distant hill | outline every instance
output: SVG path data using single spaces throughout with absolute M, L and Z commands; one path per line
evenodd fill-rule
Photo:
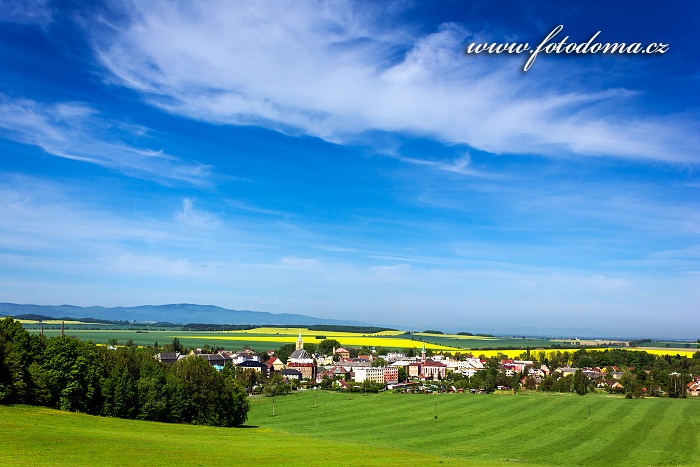
M 369 324 L 357 321 L 329 319 L 311 317 L 306 315 L 285 313 L 278 314 L 245 310 L 233 310 L 211 305 L 181 304 L 157 305 L 149 305 L 130 307 L 83 307 L 68 305 L 49 306 L 25 304 L 0 303 L 0 316 L 33 315 L 43 317 L 37 319 L 47 319 L 66 318 L 81 319 L 90 318 L 119 321 L 156 322 L 166 322 L 182 324 L 193 323 L 203 323 L 265 325 L 270 324 L 295 326 L 300 325 L 325 325 L 365 326 Z

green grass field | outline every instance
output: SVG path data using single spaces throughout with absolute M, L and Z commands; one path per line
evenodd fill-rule
M 32 407 L 0 407 L 0 465 L 387 465 L 461 465 L 490 466 L 509 464 L 522 466 L 599 465 L 633 466 L 644 465 L 700 465 L 700 400 L 645 399 L 630 400 L 598 394 L 583 397 L 574 395 L 488 395 L 454 394 L 416 395 L 387 393 L 368 395 L 307 391 L 274 398 L 275 416 L 272 415 L 273 398 L 253 398 L 248 424 L 254 428 L 232 429 L 163 424 L 92 417 Z

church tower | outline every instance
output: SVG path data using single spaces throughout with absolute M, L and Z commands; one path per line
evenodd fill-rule
M 299 331 L 299 335 L 297 340 L 296 343 L 296 350 L 302 350 L 303 348 L 303 341 L 301 335 L 301 331 Z

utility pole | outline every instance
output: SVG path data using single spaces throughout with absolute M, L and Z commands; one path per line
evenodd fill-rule
M 272 415 L 274 418 L 275 414 L 275 400 L 273 396 L 272 403 Z

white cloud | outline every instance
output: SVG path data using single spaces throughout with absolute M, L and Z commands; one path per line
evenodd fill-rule
M 566 89 L 567 74 L 578 73 L 574 65 L 556 64 L 559 78 L 540 79 L 521 73 L 515 59 L 487 60 L 462 54 L 463 44 L 474 35 L 462 26 L 448 23 L 431 34 L 416 37 L 405 27 L 390 27 L 392 11 L 383 11 L 384 3 L 354 6 L 352 2 L 275 2 L 273 6 L 257 2 L 147 2 L 123 3 L 128 23 L 110 23 L 94 33 L 96 55 L 117 82 L 142 92 L 151 103 L 174 113 L 212 122 L 240 125 L 255 124 L 292 133 L 304 133 L 336 142 L 356 141 L 366 130 L 403 131 L 430 136 L 447 143 L 465 143 L 491 152 L 534 153 L 553 155 L 563 152 L 698 163 L 695 147 L 700 141 L 692 116 L 646 117 L 628 105 L 636 92 L 623 89 Z
M 26 144 L 36 145 L 49 154 L 59 157 L 94 164 L 114 170 L 124 174 L 156 181 L 163 184 L 170 184 L 174 182 L 184 182 L 196 185 L 207 185 L 212 167 L 194 162 L 186 162 L 179 158 L 159 150 L 137 147 L 126 143 L 120 139 L 121 130 L 128 132 L 131 136 L 144 134 L 146 130 L 138 125 L 115 123 L 104 118 L 93 108 L 81 102 L 68 102 L 48 103 L 10 97 L 0 93 L 0 136 Z
M 177 211 L 174 218 L 180 223 L 193 227 L 202 228 L 208 228 L 220 226 L 217 216 L 211 213 L 198 209 L 194 209 L 194 200 L 191 198 L 183 198 L 182 209 Z

